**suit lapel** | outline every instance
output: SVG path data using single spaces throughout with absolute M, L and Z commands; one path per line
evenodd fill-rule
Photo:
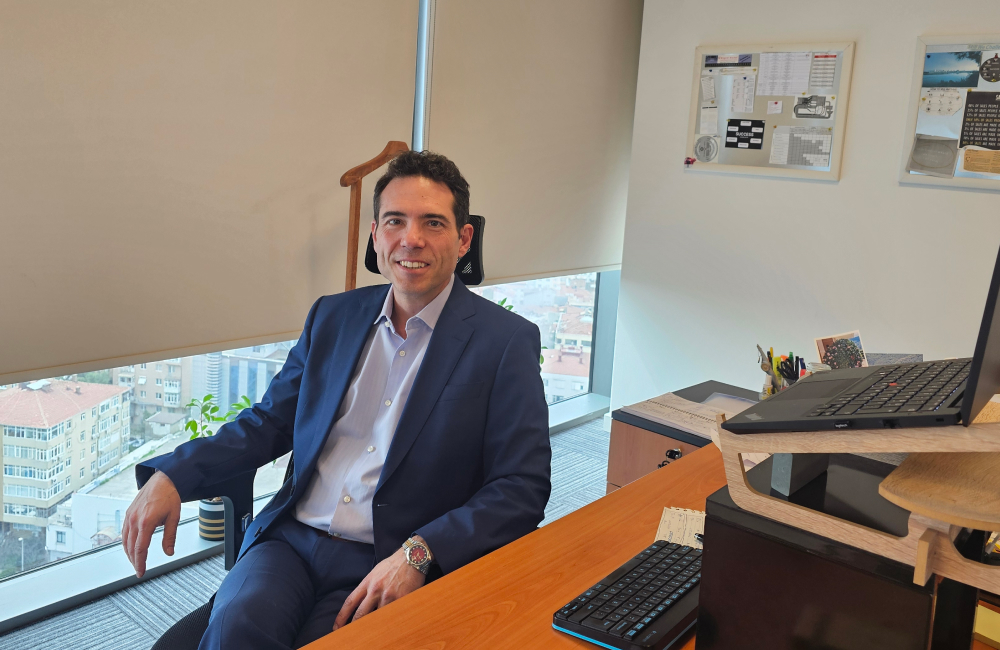
M 473 327 L 464 321 L 475 313 L 472 295 L 457 277 L 452 292 L 439 318 L 397 426 L 380 478 L 376 491 L 386 482 L 405 457 L 437 402 L 474 331 Z
M 316 434 L 295 437 L 294 443 L 296 483 L 304 476 L 311 476 L 320 452 L 328 437 L 334 420 L 351 381 L 360 356 L 373 324 L 384 303 L 390 285 L 386 285 L 383 291 L 374 291 L 368 295 L 358 297 L 358 308 L 349 312 L 339 325 L 337 332 L 332 333 L 336 338 L 331 358 L 320 363 L 323 370 L 322 391 L 313 424 L 309 428 Z

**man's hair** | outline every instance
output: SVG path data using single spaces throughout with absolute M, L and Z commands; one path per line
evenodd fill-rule
M 453 211 L 459 233 L 469 221 L 469 210 L 470 198 L 469 185 L 455 164 L 445 156 L 428 151 L 411 151 L 400 154 L 391 161 L 385 174 L 377 181 L 374 191 L 374 215 L 377 223 L 380 212 L 380 200 L 383 191 L 392 179 L 410 177 L 422 177 L 446 185 L 453 194 Z

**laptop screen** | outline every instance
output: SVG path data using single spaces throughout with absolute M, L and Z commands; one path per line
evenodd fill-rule
M 996 393 L 1000 391 L 1000 303 L 997 296 L 1000 291 L 1000 253 L 998 256 L 986 301 L 983 317 L 968 380 L 961 407 L 961 417 L 964 425 L 968 426 Z

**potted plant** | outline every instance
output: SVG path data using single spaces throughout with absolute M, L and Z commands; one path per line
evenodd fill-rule
M 216 403 L 213 395 L 209 394 L 200 399 L 194 397 L 185 407 L 197 409 L 198 417 L 187 422 L 184 429 L 191 432 L 189 440 L 212 436 L 221 424 L 233 421 L 243 409 L 252 407 L 248 396 L 244 395 L 237 402 L 230 405 L 230 410 L 223 415 L 218 415 L 220 408 Z M 199 505 L 199 537 L 209 541 L 223 541 L 225 533 L 225 510 L 221 496 L 210 499 L 201 499 Z M 216 424 L 214 430 L 211 424 Z

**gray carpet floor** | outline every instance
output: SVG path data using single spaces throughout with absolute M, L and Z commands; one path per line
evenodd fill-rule
M 148 650 L 162 633 L 187 613 L 205 603 L 216 590 L 225 575 L 222 555 L 183 568 L 0 636 L 0 650 L 46 650 L 55 648 L 79 650 Z M 549 523 L 605 495 L 609 434 L 603 430 L 602 418 L 598 418 L 552 436 L 552 492 L 542 525 Z

